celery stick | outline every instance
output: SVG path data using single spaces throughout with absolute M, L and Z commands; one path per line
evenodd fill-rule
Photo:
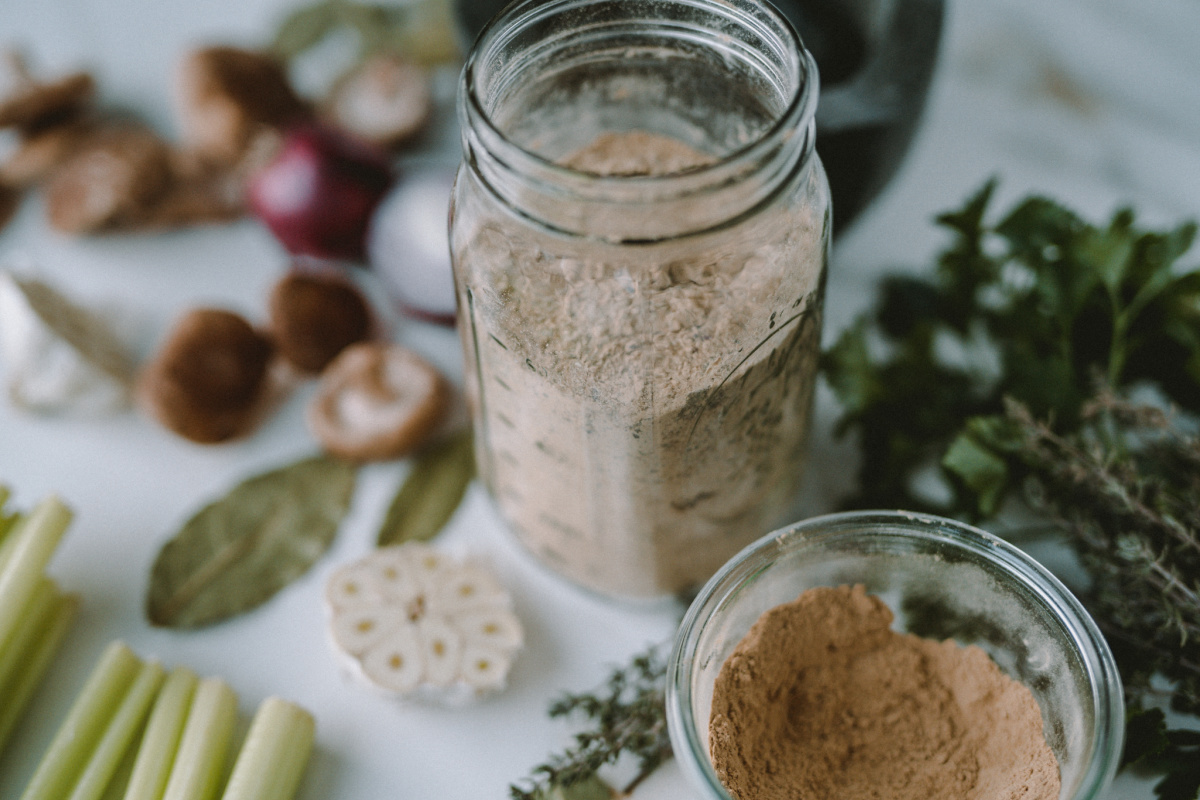
M 205 678 L 198 683 L 164 795 L 162 800 L 210 800 L 216 796 L 223 773 L 237 716 L 237 696 L 226 683 L 216 678 Z
M 314 741 L 315 723 L 311 714 L 303 708 L 276 697 L 269 697 L 258 707 L 221 800 L 290 800 L 294 797 L 304 772 Z
M 145 719 L 165 677 L 165 671 L 159 663 L 144 663 L 88 761 L 68 800 L 96 800 L 100 798 Z
M 23 655 L 18 672 L 3 690 L 4 703 L 0 705 L 0 752 L 2 752 L 23 711 L 31 699 L 62 642 L 78 607 L 78 597 L 74 595 L 60 595 L 55 598 L 54 607 L 40 638 L 34 648 Z
M 0 648 L 5 647 L 20 619 L 21 613 L 36 589 L 37 584 L 72 517 L 71 511 L 56 497 L 51 496 L 40 502 L 10 535 L 14 540 L 6 561 L 0 571 Z
M 12 638 L 0 651 L 0 697 L 7 697 L 7 688 L 26 660 L 31 649 L 37 646 L 53 612 L 60 594 L 52 580 L 42 575 L 37 583 L 33 595 L 22 611 L 19 623 L 13 632 Z
M 198 681 L 195 673 L 183 667 L 176 667 L 167 678 L 154 705 L 123 800 L 161 800 L 181 738 L 188 712 Z
M 114 642 L 106 650 L 81 690 L 22 795 L 20 800 L 63 800 L 69 792 L 127 693 L 141 666 L 141 660 L 123 643 Z

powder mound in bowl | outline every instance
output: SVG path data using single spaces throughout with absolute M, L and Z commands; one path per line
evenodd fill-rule
M 794 601 L 777 606 L 760 617 L 726 660 L 715 683 L 709 731 L 711 759 L 720 779 L 736 800 L 883 798 L 895 800 L 1056 800 L 1060 792 L 1058 763 L 1044 738 L 1040 708 L 1028 688 L 1004 674 L 982 649 L 892 632 L 893 612 L 861 587 L 811 588 Z

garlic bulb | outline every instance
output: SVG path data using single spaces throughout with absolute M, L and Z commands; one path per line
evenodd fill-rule
M 34 279 L 18 277 L 8 272 L 0 272 L 0 356 L 6 365 L 8 393 L 14 404 L 27 410 L 42 413 L 67 413 L 95 415 L 120 411 L 129 406 L 135 367 L 133 360 L 104 317 L 72 302 L 48 284 Z
M 352 664 L 356 673 L 372 686 L 395 697 L 424 696 L 450 702 L 466 700 L 504 688 L 513 659 L 523 643 L 523 629 L 511 606 L 511 597 L 490 572 L 478 565 L 449 558 L 425 544 L 409 543 L 380 549 L 334 572 L 325 588 L 332 646 Z

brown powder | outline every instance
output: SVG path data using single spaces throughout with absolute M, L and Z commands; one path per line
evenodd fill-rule
M 710 722 L 710 754 L 720 779 L 736 800 L 841 800 L 865 798 L 900 800 L 1057 800 L 1061 786 L 1056 758 L 1044 740 L 1040 708 L 1028 688 L 1006 676 L 982 649 L 892 632 L 893 614 L 885 604 L 859 586 L 809 589 L 796 600 L 770 609 L 755 623 L 724 664 L 715 684 Z

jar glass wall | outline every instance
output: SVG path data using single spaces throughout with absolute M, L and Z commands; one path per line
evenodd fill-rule
M 615 598 L 652 598 L 696 587 L 742 546 L 784 521 L 797 495 L 817 357 L 831 218 L 827 180 L 813 147 L 817 79 L 814 64 L 785 20 L 754 0 L 559 0 L 513 6 L 484 31 L 468 59 L 459 98 L 465 153 L 452 200 L 451 247 L 481 475 L 509 526 L 538 559 L 584 587 Z

